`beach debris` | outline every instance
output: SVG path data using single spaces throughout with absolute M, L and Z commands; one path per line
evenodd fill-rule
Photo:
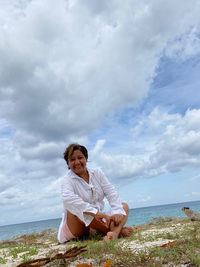
M 174 245 L 177 241 L 173 241 L 166 243 L 160 246 L 162 247 L 166 247 Z
M 103 267 L 110 267 L 111 265 L 111 261 L 108 259 Z
M 200 221 L 200 212 L 196 212 L 192 210 L 188 207 L 183 207 L 182 210 L 188 218 L 192 221 Z
M 23 263 L 20 264 L 15 267 L 37 267 L 46 265 L 48 263 L 53 261 L 57 259 L 61 259 L 65 261 L 66 259 L 74 257 L 86 251 L 86 244 L 85 246 L 68 248 L 66 251 L 67 252 L 54 254 L 51 257 L 41 258 L 33 260 Z

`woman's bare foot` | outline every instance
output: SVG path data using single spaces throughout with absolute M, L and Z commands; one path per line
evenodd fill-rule
M 123 227 L 121 231 L 119 236 L 122 237 L 128 237 L 132 235 L 133 231 L 133 227 L 129 226 L 125 227 Z
M 107 243 L 118 238 L 118 237 L 117 233 L 113 231 L 114 232 L 108 232 L 107 234 L 103 239 L 103 241 Z

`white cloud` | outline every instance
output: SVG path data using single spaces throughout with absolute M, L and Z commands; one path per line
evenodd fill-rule
M 117 0 L 105 1 L 87 0 L 83 1 L 75 0 L 31 0 L 9 0 L 0 2 L 0 118 L 0 162 L 1 198 L 6 208 L 15 198 L 16 204 L 23 203 L 23 207 L 41 215 L 45 208 L 36 209 L 40 202 L 46 208 L 46 201 L 42 201 L 42 196 L 49 199 L 58 192 L 57 179 L 68 169 L 61 157 L 66 145 L 71 142 L 77 141 L 90 146 L 90 136 L 102 122 L 105 116 L 119 109 L 137 106 L 147 94 L 163 54 L 173 58 L 182 55 L 181 60 L 199 53 L 199 37 L 200 7 L 197 0 L 185 1 L 168 1 L 164 3 L 157 0 L 151 2 L 144 0 L 138 2 L 129 0 L 124 2 Z M 135 121 L 136 127 L 132 126 L 132 141 L 125 140 L 130 148 L 129 152 L 110 154 L 102 151 L 106 144 L 101 137 L 95 148 L 90 150 L 94 165 L 102 167 L 116 182 L 121 176 L 125 180 L 156 176 L 163 172 L 180 170 L 184 166 L 199 166 L 199 110 L 189 110 L 184 116 L 162 112 L 156 108 L 149 116 L 143 115 L 140 122 Z M 59 199 L 53 198 L 51 205 L 57 207 Z M 140 153 L 130 153 L 136 146 L 140 148 Z M 17 215 L 19 220 L 21 213 Z
M 199 30 L 199 25 L 197 26 L 191 27 L 188 32 L 179 37 L 175 43 L 173 39 L 173 42 L 166 48 L 166 52 L 165 50 L 167 56 L 172 58 L 176 58 L 180 61 L 181 60 L 185 60 L 195 55 L 200 53 L 200 47 Z
M 59 144 L 54 142 L 50 142 L 46 143 L 40 143 L 36 146 L 31 149 L 31 150 L 28 148 L 22 148 L 20 151 L 21 156 L 27 159 L 34 159 L 50 161 L 52 159 L 54 159 L 58 157 L 58 155 L 62 155 L 63 149 L 65 144 L 63 143 Z
M 52 195 L 50 196 L 55 195 L 59 196 L 58 195 L 60 194 L 61 182 L 63 178 L 64 177 L 61 177 L 57 179 L 56 180 L 51 182 L 45 189 L 46 195 Z
M 198 168 L 200 163 L 200 146 L 198 145 L 200 142 L 200 125 L 199 120 L 200 114 L 200 110 L 188 110 L 183 117 L 179 114 L 169 114 L 166 112 L 162 113 L 158 108 L 155 108 L 150 115 L 145 118 L 143 116 L 143 124 L 139 123 L 140 133 L 137 139 L 135 135 L 133 141 L 129 141 L 129 146 L 132 147 L 132 151 L 134 151 L 134 147 L 140 146 L 142 153 L 138 154 L 109 154 L 104 152 L 103 145 L 105 145 L 105 141 L 99 140 L 94 148 L 91 152 L 93 158 L 95 158 L 97 164 L 110 176 L 116 181 L 124 182 L 133 179 L 154 177 L 159 175 L 162 173 L 179 171 L 186 167 L 194 167 Z M 148 140 L 144 139 L 146 135 L 148 135 Z M 138 125 L 135 126 L 138 132 Z
M 8 178 L 4 175 L 0 174 L 0 195 L 2 191 L 3 192 L 7 190 L 11 185 L 11 183 L 5 179 Z
M 122 4 L 118 1 L 112 1 L 108 4 L 104 1 L 100 4 L 96 1 L 66 1 L 62 0 L 56 1 L 41 1 L 35 0 L 26 3 L 21 1 L 9 2 L 8 9 L 4 11 L 0 30 L 3 37 L 0 46 L 0 57 L 2 64 L 0 79 L 1 97 L 2 105 L 1 113 L 14 127 L 23 132 L 23 137 L 27 134 L 45 140 L 65 140 L 75 134 L 79 136 L 86 135 L 94 129 L 107 112 L 129 105 L 136 105 L 146 94 L 158 63 L 159 58 L 169 41 L 187 33 L 191 26 L 199 22 L 197 1 L 191 1 L 187 3 L 169 1 L 164 5 L 157 0 L 150 4 L 144 1 L 139 4 L 129 1 Z M 13 12 L 9 12 L 12 7 Z

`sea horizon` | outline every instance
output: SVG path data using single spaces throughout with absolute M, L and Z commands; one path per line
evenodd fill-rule
M 192 203 L 199 202 L 200 200 L 196 200 L 194 201 L 177 202 L 173 203 L 161 204 L 158 205 L 144 206 L 134 208 L 130 208 L 130 210 L 134 210 L 146 208 L 158 207 L 163 206 L 174 205 L 188 203 Z M 22 224 L 26 224 L 30 223 L 39 222 L 53 220 L 58 220 L 60 219 L 61 221 L 61 217 L 56 217 L 58 218 L 52 218 L 44 219 L 29 221 L 14 223 L 10 224 L 6 224 L 0 225 L 0 227 L 7 226 L 12 226 Z

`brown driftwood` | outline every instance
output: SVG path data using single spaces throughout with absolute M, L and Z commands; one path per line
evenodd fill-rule
M 198 212 L 193 211 L 188 207 L 183 207 L 182 210 L 189 219 L 191 219 L 191 221 L 200 221 L 200 213 Z
M 43 266 L 52 261 L 56 259 L 62 259 L 64 260 L 68 258 L 74 257 L 86 251 L 85 247 L 87 246 L 83 246 L 81 247 L 73 247 L 66 250 L 67 251 L 62 254 L 62 253 L 55 254 L 55 255 L 51 257 L 41 258 L 29 261 L 29 262 L 19 264 L 17 267 L 36 267 Z

